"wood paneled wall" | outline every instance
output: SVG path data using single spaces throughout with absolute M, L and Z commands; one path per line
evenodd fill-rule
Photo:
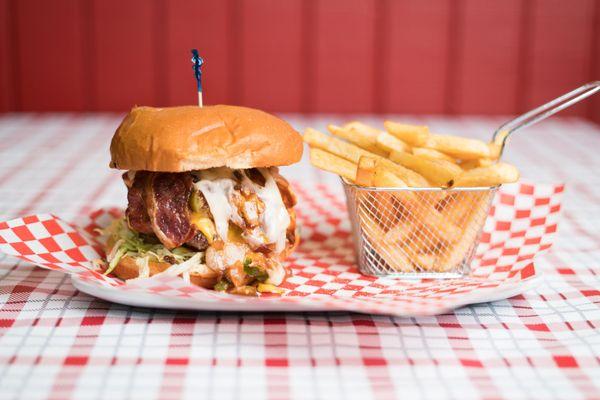
M 207 61 L 204 70 L 206 103 L 231 103 L 289 112 L 486 114 L 513 114 L 532 107 L 584 82 L 600 79 L 600 0 L 213 0 L 0 0 L 0 111 L 82 111 L 127 110 L 133 104 L 166 105 L 194 103 L 195 97 L 189 50 L 196 46 Z M 573 108 L 568 114 L 587 117 L 600 122 L 600 98 Z

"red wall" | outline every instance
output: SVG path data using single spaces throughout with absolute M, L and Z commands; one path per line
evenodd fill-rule
M 600 0 L 223 0 L 219 1 L 197 0 L 0 0 L 0 111 L 126 110 L 133 104 L 167 105 L 193 103 L 196 97 L 189 50 L 196 46 L 207 61 L 204 70 L 205 102 L 245 104 L 273 111 L 326 112 L 487 114 L 513 114 L 532 107 L 584 82 L 600 79 Z M 600 121 L 600 98 L 576 107 L 568 113 Z

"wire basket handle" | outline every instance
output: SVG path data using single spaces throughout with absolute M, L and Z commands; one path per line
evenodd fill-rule
M 495 132 L 493 136 L 493 142 L 500 146 L 500 152 L 499 157 L 502 155 L 507 139 L 514 131 L 527 127 L 543 120 L 575 104 L 599 91 L 600 91 L 600 81 L 594 81 L 579 87 L 545 104 L 527 112 L 501 125 Z

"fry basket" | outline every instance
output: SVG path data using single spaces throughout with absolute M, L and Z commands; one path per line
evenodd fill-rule
M 381 276 L 394 276 L 406 278 L 456 278 L 469 273 L 471 263 L 497 187 L 444 189 L 440 188 L 389 188 L 356 186 L 342 178 L 352 230 L 357 265 L 362 274 Z
M 417 188 L 407 187 L 398 188 L 366 187 L 355 185 L 342 178 L 353 235 L 357 265 L 363 274 L 379 276 L 395 276 L 405 278 L 455 278 L 468 274 L 485 222 L 498 187 Z M 498 159 L 502 155 L 508 138 L 514 132 L 539 122 L 567 108 L 600 91 L 600 81 L 594 81 L 581 86 L 501 125 L 494 134 L 491 142 L 499 147 Z

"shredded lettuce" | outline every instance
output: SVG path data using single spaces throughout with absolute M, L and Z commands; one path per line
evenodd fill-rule
M 134 258 L 146 258 L 150 261 L 167 262 L 173 264 L 180 264 L 190 259 L 198 253 L 184 247 L 180 247 L 170 250 L 165 247 L 161 244 L 147 243 L 136 231 L 130 230 L 124 217 L 114 221 L 106 228 L 100 230 L 101 235 L 108 239 L 110 238 L 115 245 L 107 258 L 109 264 L 107 270 L 103 273 L 106 275 L 111 273 L 118 264 L 122 257 L 126 256 L 130 256 Z
M 126 248 L 122 247 L 119 247 L 112 258 L 109 262 L 109 266 L 108 267 L 104 274 L 107 275 L 107 274 L 111 273 L 118 264 L 121 259 L 127 252 Z
M 184 262 L 172 265 L 167 269 L 154 276 L 162 275 L 165 276 L 178 276 L 186 272 L 189 272 L 192 268 L 196 267 L 201 264 L 202 253 L 196 253 L 194 256 Z
M 151 257 L 147 256 L 145 257 L 138 257 L 135 261 L 139 269 L 139 272 L 138 277 L 141 278 L 148 278 L 150 275 L 149 258 Z

